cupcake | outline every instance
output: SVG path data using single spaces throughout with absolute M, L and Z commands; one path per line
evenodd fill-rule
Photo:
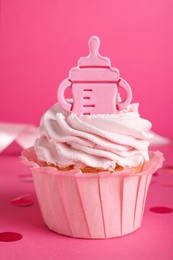
M 140 117 L 138 110 L 139 104 L 132 102 L 132 92 L 128 83 L 120 77 L 118 70 L 111 67 L 109 59 L 101 56 L 98 51 L 100 42 L 97 36 L 92 36 L 89 41 L 89 55 L 79 59 L 78 66 L 70 70 L 69 77 L 62 82 L 58 89 L 58 102 L 47 111 L 42 117 L 39 130 L 39 136 L 35 141 L 34 146 L 24 150 L 22 154 L 23 162 L 31 168 L 35 188 L 43 219 L 48 228 L 60 234 L 77 238 L 100 239 L 122 236 L 130 233 L 136 230 L 141 226 L 147 193 L 152 176 L 163 164 L 163 155 L 158 151 L 149 151 L 148 149 L 152 136 L 150 132 L 151 122 Z M 64 94 L 67 88 L 71 88 L 73 99 L 66 99 Z M 122 90 L 125 97 L 121 98 Z

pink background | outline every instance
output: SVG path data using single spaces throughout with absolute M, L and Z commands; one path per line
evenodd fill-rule
M 11 122 L 22 122 L 38 124 L 41 116 L 47 109 L 57 101 L 56 95 L 58 86 L 63 79 L 67 77 L 70 68 L 77 65 L 78 57 L 88 55 L 88 38 L 92 35 L 97 35 L 101 40 L 100 54 L 110 58 L 113 66 L 119 68 L 122 77 L 128 81 L 133 89 L 133 102 L 140 102 L 140 111 L 142 116 L 152 121 L 153 125 L 153 130 L 160 134 L 173 138 L 173 133 L 171 127 L 173 123 L 173 108 L 172 104 L 173 92 L 172 88 L 173 82 L 173 75 L 172 71 L 173 65 L 173 0 L 167 0 L 102 0 L 83 1 L 79 0 L 70 1 L 66 0 L 1 0 L 1 67 L 0 88 L 1 92 L 0 99 L 0 121 Z

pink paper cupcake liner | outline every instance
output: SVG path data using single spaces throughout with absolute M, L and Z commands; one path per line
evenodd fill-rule
M 152 176 L 163 164 L 163 155 L 158 151 L 154 152 L 150 151 L 150 161 L 145 163 L 141 172 L 137 174 L 132 174 L 128 171 L 111 173 L 104 172 L 97 174 L 83 174 L 80 170 L 60 171 L 53 167 L 44 167 L 39 163 L 32 147 L 23 152 L 23 162 L 31 167 L 36 192 L 41 211 L 45 224 L 52 230 L 60 234 L 72 237 L 94 239 L 101 239 L 122 236 L 130 233 L 136 230 L 141 226 L 147 193 Z

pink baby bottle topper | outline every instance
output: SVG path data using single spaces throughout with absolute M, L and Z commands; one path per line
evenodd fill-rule
M 60 105 L 66 110 L 78 114 L 76 115 L 99 114 L 115 114 L 118 110 L 122 110 L 126 108 L 130 103 L 132 99 L 132 94 L 131 89 L 129 85 L 124 79 L 120 78 L 119 73 L 117 69 L 111 67 L 110 60 L 107 58 L 100 55 L 98 51 L 99 49 L 100 41 L 98 37 L 92 36 L 89 40 L 89 48 L 90 52 L 87 57 L 81 57 L 78 62 L 78 66 L 70 70 L 69 74 L 69 78 L 64 80 L 60 85 L 58 89 L 58 100 Z M 64 95 L 65 91 L 69 86 L 72 90 L 73 98 L 73 103 L 71 103 L 66 100 Z M 119 93 L 119 88 L 124 89 L 126 96 L 124 100 L 121 100 Z

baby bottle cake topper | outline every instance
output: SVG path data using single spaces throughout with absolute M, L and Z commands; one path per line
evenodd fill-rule
M 132 94 L 131 89 L 127 82 L 119 76 L 119 71 L 116 69 L 111 67 L 110 60 L 107 58 L 100 55 L 98 51 L 99 49 L 100 41 L 98 37 L 92 36 L 89 40 L 89 48 L 90 52 L 87 57 L 81 57 L 78 62 L 78 66 L 70 70 L 69 74 L 69 78 L 64 80 L 60 85 L 58 89 L 58 100 L 60 104 L 65 110 L 70 111 L 78 115 L 101 114 L 115 114 L 118 110 L 122 110 L 127 107 L 130 103 L 132 99 Z M 66 100 L 64 95 L 65 91 L 68 87 L 72 88 L 73 99 L 73 103 L 71 103 Z M 121 88 L 125 90 L 126 96 L 124 100 L 120 101 L 118 98 L 119 94 L 118 89 Z

